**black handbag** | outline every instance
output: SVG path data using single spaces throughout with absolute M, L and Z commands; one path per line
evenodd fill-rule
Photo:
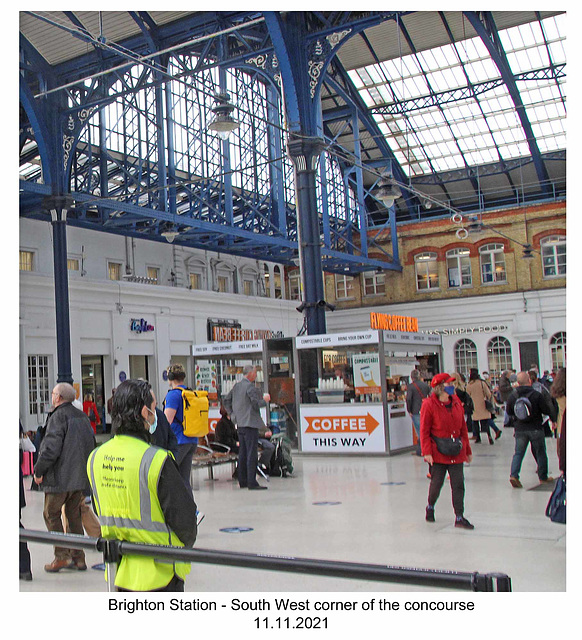
M 492 414 L 496 413 L 496 409 L 495 405 L 490 401 L 491 400 L 485 399 L 485 407 L 488 412 Z
M 556 484 L 550 498 L 545 512 L 552 522 L 566 524 L 566 485 L 565 476 L 563 475 L 557 479 Z
M 433 439 L 439 452 L 444 455 L 454 457 L 461 453 L 463 446 L 462 440 L 459 438 L 453 438 L 452 436 L 449 438 L 441 438 L 432 436 L 432 440 Z

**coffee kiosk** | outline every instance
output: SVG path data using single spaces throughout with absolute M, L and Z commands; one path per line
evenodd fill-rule
M 406 410 L 405 397 L 411 369 L 419 369 L 423 378 L 429 380 L 439 369 L 442 358 L 440 336 L 425 334 L 410 330 L 416 326 L 404 323 L 395 325 L 405 330 L 368 329 L 356 332 L 302 336 L 296 338 L 296 396 L 299 400 L 299 450 L 308 453 L 331 454 L 391 454 L 411 449 L 414 443 L 412 422 Z

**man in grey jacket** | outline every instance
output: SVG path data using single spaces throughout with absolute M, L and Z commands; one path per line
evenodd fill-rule
M 84 501 L 84 492 L 90 488 L 86 470 L 87 461 L 91 452 L 95 447 L 95 439 L 89 418 L 72 404 L 76 395 L 75 389 L 69 383 L 57 383 L 52 392 L 52 403 L 54 410 L 49 414 L 45 436 L 40 447 L 38 460 L 35 466 L 34 478 L 45 493 L 45 501 L 43 514 L 48 531 L 63 532 L 62 513 L 63 506 L 71 533 L 83 535 L 81 508 Z M 65 568 L 69 569 L 86 570 L 85 556 L 83 550 L 75 550 L 55 546 L 55 559 L 44 567 L 45 571 L 53 573 Z
M 258 484 L 256 477 L 256 471 L 258 455 L 258 447 L 259 429 L 265 429 L 265 424 L 260 414 L 260 408 L 265 406 L 270 400 L 270 395 L 266 393 L 262 395 L 254 384 L 257 376 L 256 366 L 246 365 L 243 370 L 243 377 L 223 399 L 223 404 L 227 412 L 237 427 L 239 438 L 238 476 L 239 486 L 251 490 L 259 490 L 268 488 Z

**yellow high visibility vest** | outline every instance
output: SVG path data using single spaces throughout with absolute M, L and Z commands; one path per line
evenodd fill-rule
M 100 522 L 102 537 L 111 539 L 115 538 L 131 542 L 183 547 L 182 543 L 166 524 L 157 494 L 157 486 L 162 467 L 169 453 L 165 450 L 149 445 L 138 438 L 119 434 L 93 451 L 88 460 L 87 469 L 92 488 L 95 507 Z M 190 571 L 190 563 L 174 563 L 149 557 L 123 554 L 114 580 L 116 586 L 134 591 L 149 591 L 166 587 L 175 575 L 183 580 Z

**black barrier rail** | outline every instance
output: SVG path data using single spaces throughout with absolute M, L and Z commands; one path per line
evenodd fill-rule
M 142 555 L 180 562 L 192 562 L 314 575 L 395 583 L 427 587 L 432 587 L 481 592 L 511 592 L 511 580 L 506 574 L 498 573 L 461 572 L 401 567 L 301 558 L 264 554 L 254 554 L 202 549 L 192 549 L 132 543 L 124 541 L 92 538 L 78 535 L 20 529 L 20 540 L 54 545 L 68 548 L 93 550 L 102 552 L 109 569 L 109 588 L 113 589 L 113 576 L 116 565 L 122 555 Z

